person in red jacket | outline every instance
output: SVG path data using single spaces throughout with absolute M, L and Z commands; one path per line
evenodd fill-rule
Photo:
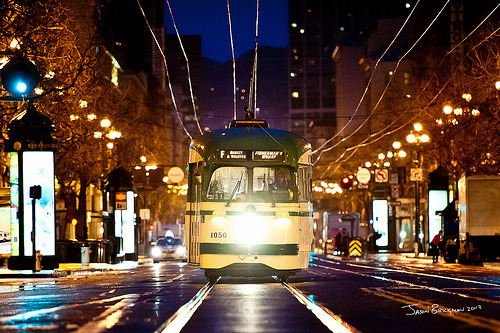
M 443 232 L 441 229 L 437 235 L 435 235 L 430 244 L 430 250 L 432 254 L 433 259 L 433 263 L 434 263 L 438 262 L 439 254 L 439 245 L 441 241 L 441 237 Z

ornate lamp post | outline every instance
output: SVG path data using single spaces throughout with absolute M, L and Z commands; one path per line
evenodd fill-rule
M 422 241 L 423 236 L 422 229 L 422 221 L 420 213 L 420 184 L 423 179 L 422 163 L 423 165 L 422 157 L 420 153 L 420 145 L 430 142 L 430 138 L 427 134 L 423 133 L 423 126 L 419 123 L 415 123 L 413 127 L 414 129 L 407 135 L 406 139 L 409 144 L 416 146 L 416 159 L 413 161 L 416 167 L 410 169 L 410 180 L 415 182 L 415 228 L 414 249 L 415 255 L 418 255 L 423 248 Z

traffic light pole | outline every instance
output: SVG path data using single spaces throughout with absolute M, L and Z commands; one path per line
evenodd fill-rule
M 34 272 L 38 271 L 36 263 L 37 262 L 36 253 L 36 239 L 35 235 L 36 225 L 36 201 L 37 199 L 41 199 L 41 186 L 37 185 L 30 187 L 30 196 L 32 199 L 32 230 L 31 234 L 32 244 L 32 262 L 33 266 L 32 271 Z
M 35 240 L 36 240 L 35 234 L 36 222 L 36 218 L 35 214 L 36 208 L 36 200 L 34 197 L 32 200 L 32 230 L 31 234 L 32 244 L 32 257 L 33 263 L 32 261 L 33 266 L 32 271 L 35 272 L 37 271 L 36 262 L 36 244 Z

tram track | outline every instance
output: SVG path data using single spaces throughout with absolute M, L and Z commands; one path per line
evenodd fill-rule
M 359 331 L 344 321 L 337 315 L 322 305 L 316 302 L 290 283 L 281 280 L 276 276 L 272 277 L 284 288 L 288 291 L 303 305 L 310 311 L 331 331 L 337 333 L 351 333 Z M 214 282 L 210 282 L 206 284 L 186 303 L 182 306 L 166 321 L 155 330 L 155 333 L 176 333 L 181 331 L 193 315 L 215 286 L 220 279 L 220 277 Z
M 495 304 L 500 304 L 500 301 L 483 297 L 473 296 L 443 288 L 439 288 L 395 279 L 381 276 L 374 274 L 363 273 L 351 270 L 315 264 L 311 264 L 311 265 L 319 268 L 352 274 L 356 275 L 385 281 L 398 284 L 399 285 L 407 286 L 411 288 L 417 288 L 457 296 L 464 298 L 473 298 L 478 301 L 487 302 Z M 392 269 L 360 265 L 356 265 L 362 268 L 367 268 L 379 270 L 390 271 L 415 275 L 419 275 L 436 278 L 454 279 L 449 277 L 441 276 L 432 274 L 418 273 Z M 492 287 L 500 287 L 500 285 L 486 282 L 462 279 L 455 279 L 457 281 L 467 283 L 475 283 Z M 320 274 L 314 271 L 313 274 L 324 276 L 329 276 L 329 274 Z M 351 264 L 351 266 L 356 266 Z
M 500 321 L 495 319 L 480 316 L 473 313 L 483 309 L 485 303 L 496 305 L 500 304 L 499 300 L 472 295 L 455 290 L 460 289 L 472 290 L 469 288 L 441 288 L 405 281 L 398 279 L 385 276 L 381 276 L 376 273 L 363 272 L 350 269 L 328 266 L 315 263 L 310 265 L 325 271 L 309 271 L 316 275 L 329 278 L 338 277 L 337 274 L 329 273 L 329 271 L 351 274 L 359 276 L 388 282 L 393 284 L 392 286 L 382 287 L 366 287 L 360 289 L 365 293 L 390 300 L 401 304 L 401 309 L 407 312 L 405 315 L 412 316 L 427 314 L 437 315 L 460 321 L 472 326 L 486 329 L 496 332 L 500 331 Z M 347 267 L 355 268 L 368 269 L 378 271 L 397 273 L 436 279 L 452 280 L 459 283 L 480 285 L 481 288 L 472 288 L 474 290 L 483 288 L 488 289 L 494 288 L 495 289 L 500 288 L 500 284 L 446 276 L 434 274 L 371 266 L 361 264 L 347 263 Z M 421 299 L 408 295 L 408 290 L 421 290 L 435 292 L 458 297 L 473 301 L 469 305 L 456 307 L 451 307 L 441 304 L 443 302 L 433 302 L 428 299 Z M 320 262 L 334 263 L 333 261 L 317 258 Z

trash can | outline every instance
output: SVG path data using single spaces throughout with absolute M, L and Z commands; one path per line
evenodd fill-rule
M 82 266 L 89 266 L 90 258 L 90 248 L 87 246 L 82 246 L 81 249 L 81 262 Z
M 40 252 L 40 250 L 36 250 L 36 255 L 35 259 L 36 259 L 35 269 L 36 271 L 40 271 L 42 267 L 41 265 L 43 256 Z

